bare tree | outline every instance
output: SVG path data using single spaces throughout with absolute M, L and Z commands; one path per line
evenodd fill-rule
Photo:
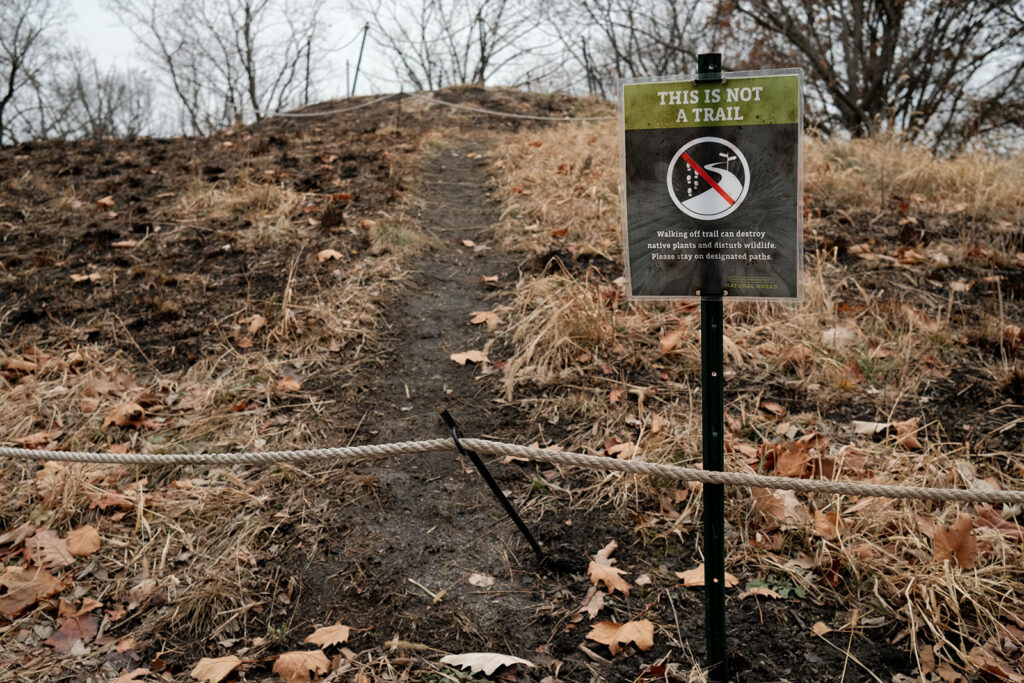
M 108 0 L 108 4 L 138 39 L 151 64 L 163 74 L 171 91 L 180 104 L 187 127 L 195 134 L 202 134 L 233 123 L 262 118 L 272 112 L 298 104 L 309 85 L 306 80 L 318 73 L 326 58 L 325 26 L 322 17 L 326 0 Z
M 486 84 L 500 72 L 515 66 L 522 67 L 534 52 L 542 48 L 532 37 L 538 22 L 536 15 L 530 12 L 525 4 L 509 0 L 377 0 L 372 4 L 363 4 L 357 9 L 371 21 L 371 36 L 391 57 L 396 75 L 411 82 L 418 90 L 434 89 L 453 84 Z
M 15 128 L 25 109 L 31 109 L 36 106 L 38 98 L 27 93 L 38 78 L 46 64 L 47 38 L 62 21 L 66 8 L 64 0 L 3 0 L 0 4 L 0 105 L 0 144 L 16 142 Z
M 1003 74 L 989 89 L 996 93 L 1020 78 L 1022 55 L 1020 50 L 1021 24 L 1008 9 L 1017 4 L 1003 0 L 958 1 L 934 0 L 740 0 L 719 4 L 722 17 L 747 20 L 761 34 L 762 44 L 776 47 L 776 54 L 790 53 L 800 60 L 825 102 L 824 115 L 856 135 L 866 135 L 883 128 L 905 131 L 911 138 L 926 134 L 940 147 L 956 136 L 958 125 L 963 123 L 964 106 L 977 95 L 980 81 L 989 71 Z
M 106 137 L 133 138 L 143 133 L 150 124 L 154 99 L 152 83 L 145 73 L 136 69 L 119 70 L 112 67 L 103 73 L 92 56 L 80 51 L 72 51 L 65 57 L 68 64 L 65 74 L 54 83 L 52 99 L 61 115 L 62 137 L 102 138 Z

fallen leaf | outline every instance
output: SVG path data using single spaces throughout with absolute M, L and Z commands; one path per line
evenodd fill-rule
M 1024 540 L 1024 527 L 1013 521 L 1003 518 L 1000 513 L 988 506 L 978 506 L 977 510 L 977 514 L 974 519 L 975 525 L 992 528 L 997 530 L 1004 536 L 1020 540 Z M 0 544 L 3 544 L 3 537 L 0 537 Z
M 487 283 L 496 283 L 500 280 L 498 275 L 492 275 L 490 276 L 483 276 L 481 279 L 482 282 Z
M 312 680 L 312 675 L 319 675 L 326 674 L 330 668 L 330 661 L 321 649 L 311 651 L 294 651 L 283 653 L 277 656 L 272 671 L 280 676 L 290 683 L 295 681 L 308 682 Z
M 339 252 L 333 249 L 325 249 L 318 252 L 317 255 L 318 262 L 322 263 L 329 260 L 339 260 L 343 259 L 343 255 Z
M 499 316 L 492 311 L 473 311 L 471 314 L 471 324 L 486 324 L 488 329 L 493 330 L 500 324 L 501 320 Z
M 684 329 L 676 329 L 662 336 L 659 341 L 661 355 L 667 355 L 679 347 L 685 338 L 687 333 Z
M 856 434 L 867 435 L 873 436 L 874 435 L 886 431 L 891 425 L 891 423 L 885 422 L 860 421 L 854 420 L 851 424 Z
M 616 562 L 610 557 L 618 547 L 617 541 L 613 539 L 605 546 L 591 559 L 602 564 L 610 565 Z
M 960 515 L 957 521 L 948 528 L 936 526 L 933 541 L 933 559 L 938 562 L 953 560 L 960 566 L 968 569 L 974 567 L 977 553 L 976 541 L 971 532 L 973 525 L 973 518 L 965 513 Z
M 112 195 L 107 195 L 95 201 L 94 204 L 99 207 L 107 208 L 111 208 L 115 205 L 115 201 Z
M 26 522 L 19 526 L 9 530 L 0 535 L 0 545 L 12 544 L 17 545 L 21 543 L 35 533 L 37 527 L 30 523 Z
M 823 622 L 818 621 L 813 624 L 812 629 L 812 633 L 821 637 L 833 630 Z
M 518 665 L 522 665 L 532 669 L 536 666 L 530 661 L 512 656 L 495 653 L 466 653 L 458 655 L 447 655 L 441 658 L 441 662 L 448 665 L 464 669 L 468 669 L 474 673 L 483 673 L 488 676 L 494 673 L 498 668 Z
M 982 672 L 1012 683 L 1019 683 L 1024 682 L 1024 676 L 1017 672 L 1016 668 L 994 654 L 985 647 L 975 646 L 968 652 L 968 660 Z
M 471 573 L 467 581 L 472 585 L 478 587 L 492 587 L 495 583 L 495 577 L 487 574 L 479 573 Z
M 277 390 L 283 392 L 296 392 L 301 390 L 301 382 L 294 377 L 286 376 L 279 381 L 277 385 Z
M 476 243 L 472 240 L 468 239 L 464 239 L 462 240 L 461 241 L 462 245 L 468 248 L 472 248 L 476 246 Z
M 254 314 L 242 322 L 248 322 L 248 331 L 250 335 L 256 335 L 267 323 L 267 319 L 263 316 L 259 314 Z
M 892 427 L 896 430 L 897 438 L 897 443 L 901 446 L 909 450 L 920 450 L 923 446 L 916 436 L 920 428 L 919 423 L 919 418 L 915 417 L 910 419 L 891 423 Z
M 775 599 L 780 599 L 781 595 L 777 592 L 765 586 L 756 586 L 740 593 L 738 597 L 742 600 L 752 596 L 765 597 Z
M 145 410 L 137 403 L 125 403 L 117 406 L 112 409 L 104 419 L 103 426 L 107 427 L 114 425 L 121 427 L 131 427 L 137 429 L 142 426 L 146 416 Z
M 48 529 L 38 529 L 34 535 L 25 541 L 25 556 L 36 565 L 45 569 L 61 568 L 74 563 L 74 558 L 69 551 L 67 541 L 60 538 L 56 532 Z
M 683 572 L 675 572 L 676 577 L 683 581 L 684 586 L 689 587 L 700 587 L 705 586 L 705 565 L 702 563 L 690 570 Z M 737 577 L 725 571 L 724 576 L 725 587 L 729 588 L 738 585 L 739 581 Z
M 467 362 L 476 363 L 485 363 L 489 361 L 487 357 L 482 351 L 476 350 L 469 350 L 471 351 L 452 353 L 449 358 L 461 366 L 465 366 Z
M 86 525 L 77 529 L 68 532 L 66 539 L 67 548 L 71 555 L 78 556 L 87 556 L 99 550 L 101 543 L 100 537 L 97 530 L 92 525 Z
M 120 675 L 115 678 L 110 680 L 109 683 L 136 683 L 149 674 L 153 672 L 148 668 L 141 667 Z
M 81 648 L 95 637 L 99 624 L 99 619 L 94 615 L 86 614 L 67 618 L 62 624 L 60 628 L 51 635 L 52 636 L 43 643 L 54 648 L 55 652 L 63 654 L 70 654 L 74 650 Z
M 136 649 L 138 645 L 138 641 L 133 637 L 125 637 L 119 640 L 115 648 L 118 653 L 124 653 Z
M 592 585 L 588 591 L 580 607 L 577 609 L 577 613 L 590 615 L 589 616 L 592 621 L 604 606 L 604 598 L 606 594 L 603 590 L 598 589 L 596 585 Z
M 617 542 L 613 539 L 597 553 L 593 557 L 588 568 L 588 574 L 592 584 L 596 586 L 600 582 L 604 583 L 612 594 L 616 589 L 628 596 L 631 585 L 620 576 L 626 572 L 612 566 L 615 561 L 610 556 L 617 548 Z
M 6 589 L 5 593 L 0 596 L 0 614 L 10 618 L 18 616 L 28 608 L 39 600 L 50 597 L 60 591 L 63 587 L 60 581 L 44 569 L 33 567 L 24 568 L 11 566 L 6 568 L 4 572 L 0 577 L 0 586 Z
M 652 622 L 646 619 L 641 619 L 620 624 L 606 621 L 596 623 L 585 638 L 607 645 L 613 656 L 622 650 L 622 646 L 633 642 L 642 652 L 650 649 L 654 643 L 654 627 Z
M 201 658 L 195 667 L 190 672 L 191 677 L 204 683 L 219 683 L 241 665 L 242 660 L 235 656 L 227 656 L 218 658 Z
M 16 372 L 31 373 L 38 370 L 40 366 L 36 362 L 20 358 L 7 358 L 4 363 L 4 369 Z
M 59 436 L 63 432 L 51 432 L 44 430 L 11 440 L 15 443 L 29 449 L 38 449 L 43 448 Z
M 336 622 L 334 625 L 322 627 L 315 630 L 312 634 L 305 638 L 303 642 L 310 643 L 326 647 L 333 645 L 340 645 L 348 641 L 350 633 L 350 627 Z
M 813 522 L 812 529 L 814 534 L 823 538 L 830 539 L 836 538 L 841 527 L 842 523 L 840 518 L 836 512 L 832 512 L 824 513 L 819 510 L 815 509 L 813 515 Z
M 801 503 L 793 491 L 773 491 L 752 486 L 751 490 L 755 502 L 753 507 L 767 517 L 771 517 L 781 523 L 797 526 L 803 526 L 811 522 L 811 514 L 807 506 Z
M 786 414 L 786 407 L 776 401 L 763 400 L 760 405 L 761 409 L 762 409 L 777 417 L 781 417 Z
M 803 478 L 807 473 L 808 469 L 809 457 L 808 451 L 792 442 L 788 442 L 775 445 L 775 458 L 774 469 L 777 476 Z
M 80 404 L 80 409 L 83 414 L 91 414 L 95 413 L 99 406 L 99 399 L 97 398 L 83 397 Z
M 606 449 L 608 456 L 624 460 L 629 460 L 636 456 L 642 449 L 632 442 L 626 442 L 613 445 Z

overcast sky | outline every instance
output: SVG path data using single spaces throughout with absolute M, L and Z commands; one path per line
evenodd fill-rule
M 73 40 L 77 40 L 92 53 L 102 68 L 131 65 L 142 66 L 134 36 L 119 21 L 117 16 L 103 7 L 103 0 L 70 0 L 69 32 Z M 349 45 L 332 56 L 331 78 L 321 87 L 326 99 L 344 96 L 346 87 L 345 72 L 347 59 L 353 71 L 358 57 L 360 42 L 357 38 L 363 24 L 350 15 L 336 11 L 327 13 L 332 29 L 334 43 L 339 46 Z M 398 85 L 392 82 L 393 73 L 385 60 L 374 52 L 380 52 L 371 39 L 367 41 L 361 74 L 358 81 L 357 94 L 397 91 Z

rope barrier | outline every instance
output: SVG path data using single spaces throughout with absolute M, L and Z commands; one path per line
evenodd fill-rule
M 672 465 L 588 455 L 564 451 L 554 451 L 481 439 L 461 438 L 463 445 L 482 454 L 523 458 L 528 460 L 581 467 L 594 470 L 613 471 L 712 484 L 761 487 L 807 493 L 817 493 L 965 503 L 1024 504 L 1024 491 L 1010 490 L 999 491 L 934 488 L 790 478 L 735 472 L 716 472 Z M 263 464 L 325 460 L 340 461 L 428 453 L 455 450 L 450 438 L 374 445 L 283 451 L 193 454 L 125 454 L 37 450 L 21 448 L 0 447 L 0 455 L 25 459 L 99 463 L 156 465 L 205 464 L 223 465 L 240 464 Z
M 269 118 L 277 117 L 290 118 L 304 118 L 326 116 L 353 111 L 374 105 L 382 102 L 401 97 L 401 92 L 384 96 L 350 107 L 330 110 L 311 112 L 281 112 L 273 114 Z
M 453 108 L 491 115 L 509 118 L 545 121 L 562 122 L 613 120 L 616 117 L 610 116 L 578 117 L 556 117 L 521 114 L 510 112 L 505 112 L 467 105 L 459 103 L 449 102 L 431 97 L 410 92 L 409 96 L 415 98 L 422 99 Z

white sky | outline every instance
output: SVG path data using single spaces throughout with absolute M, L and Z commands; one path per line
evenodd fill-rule
M 134 39 L 129 30 L 122 26 L 115 15 L 102 8 L 101 0 L 71 0 L 70 5 L 70 14 L 68 28 L 73 40 L 77 40 L 92 53 L 103 69 L 136 61 Z
M 103 0 L 70 0 L 67 30 L 72 41 L 80 43 L 96 58 L 101 68 L 132 66 L 143 67 L 134 37 L 119 21 L 116 15 L 103 7 Z M 324 99 L 343 97 L 346 90 L 346 59 L 350 62 L 353 74 L 358 57 L 360 41 L 357 37 L 363 24 L 350 15 L 339 12 L 328 12 L 333 41 L 337 45 L 351 44 L 332 55 L 330 80 L 322 84 Z M 399 86 L 387 79 L 393 78 L 393 72 L 384 58 L 373 53 L 380 50 L 370 38 L 367 42 L 360 76 L 357 83 L 357 94 L 362 95 L 379 92 L 394 92 Z M 372 73 L 378 74 L 382 79 L 373 79 Z

